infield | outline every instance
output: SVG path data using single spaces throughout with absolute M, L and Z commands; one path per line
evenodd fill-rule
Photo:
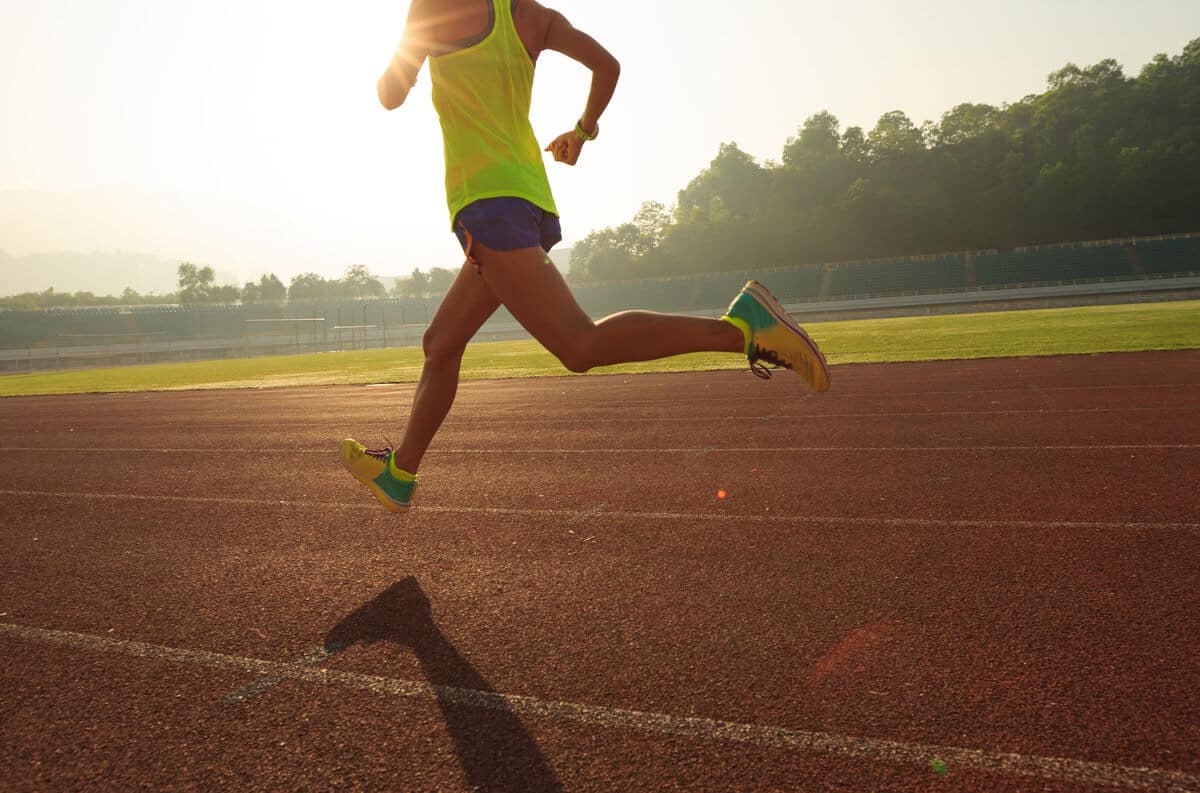
M 804 324 L 832 364 L 936 360 L 1200 348 L 1200 301 L 1175 302 L 847 321 Z M 0 396 L 225 388 L 245 388 L 414 382 L 421 376 L 422 354 L 416 347 L 162 364 L 0 377 Z M 471 343 L 463 359 L 462 380 L 562 376 L 571 374 L 535 341 Z M 745 368 L 746 362 L 739 355 L 703 353 L 595 369 L 596 374 L 696 371 Z

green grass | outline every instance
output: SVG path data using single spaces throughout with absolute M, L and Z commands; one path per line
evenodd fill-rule
M 806 326 L 833 364 L 1200 348 L 1200 301 L 1178 302 L 816 323 Z M 415 381 L 421 372 L 421 354 L 417 348 L 407 348 L 160 364 L 0 377 L 0 396 L 72 393 L 379 383 Z M 463 379 L 568 375 L 567 371 L 534 341 L 472 343 L 464 357 Z M 656 361 L 600 368 L 596 373 L 630 373 L 744 368 L 745 359 L 730 354 L 700 353 Z

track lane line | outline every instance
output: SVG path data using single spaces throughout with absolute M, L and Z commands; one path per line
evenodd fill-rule
M 936 757 L 952 767 L 1091 785 L 1145 790 L 1200 791 L 1200 775 L 1160 768 L 1134 767 L 1070 758 L 998 752 L 959 747 L 820 732 L 586 704 L 446 686 L 375 675 L 140 642 L 74 632 L 0 623 L 0 634 L 20 640 L 210 668 L 241 671 L 258 676 L 367 691 L 380 695 L 449 702 L 460 706 L 506 711 L 530 717 L 563 720 L 606 729 L 628 729 L 733 744 L 750 744 L 789 751 L 827 753 L 899 765 L 926 766 Z
M 472 454 L 623 454 L 638 453 L 702 455 L 727 452 L 750 453 L 765 452 L 817 453 L 937 452 L 1106 451 L 1141 450 L 1199 450 L 1200 444 L 1170 444 L 971 445 L 959 446 L 828 446 L 662 447 L 658 448 L 630 447 L 587 448 L 583 447 L 553 448 L 540 447 L 536 448 L 499 447 L 487 448 L 441 448 L 429 451 L 429 456 Z M 60 452 L 65 453 L 198 453 L 335 454 L 337 449 L 324 448 L 209 447 L 0 447 L 0 453 Z
M 734 520 L 770 524 L 874 525 L 924 527 L 984 528 L 988 529 L 1014 527 L 1042 529 L 1191 530 L 1200 530 L 1200 522 L 1074 521 L 982 520 L 957 519 L 736 514 L 727 512 L 689 513 L 607 510 L 593 517 L 616 518 L 638 521 L 645 520 Z M 50 498 L 64 498 L 229 505 L 250 505 L 305 508 L 335 508 L 377 512 L 383 516 L 377 503 L 366 499 L 354 502 L 203 496 L 192 496 L 0 489 L 0 496 L 28 496 Z M 477 514 L 521 517 L 572 518 L 580 514 L 578 509 L 531 509 L 432 505 L 417 507 L 407 515 L 419 517 L 421 513 L 446 514 Z
M 1185 389 L 1200 388 L 1200 382 L 1193 383 L 1145 384 L 1114 384 L 1059 386 L 1044 386 L 1032 383 L 1001 388 L 985 388 L 958 390 L 887 391 L 885 386 L 876 391 L 839 391 L 830 395 L 838 398 L 887 397 L 959 396 L 968 397 L 975 395 L 1017 393 L 1033 389 L 1052 392 L 1063 391 L 1105 391 L 1128 390 Z M 698 394 L 689 398 L 690 402 L 698 403 L 719 402 L 731 398 L 737 401 L 767 401 L 782 399 L 777 395 L 751 395 L 731 397 L 709 396 Z M 676 403 L 670 399 L 641 399 L 637 400 L 622 400 L 621 405 L 674 407 Z M 810 392 L 804 392 L 798 399 L 818 398 Z M 540 408 L 534 403 L 525 403 L 515 407 Z
M 868 413 L 812 413 L 770 414 L 770 419 L 782 421 L 801 421 L 822 419 L 919 419 L 925 417 L 967 416 L 971 417 L 1086 414 L 1101 413 L 1200 413 L 1200 403 L 1168 405 L 1138 405 L 1128 408 L 1070 408 L 1059 410 L 1049 410 L 1045 408 L 993 410 L 934 410 L 872 411 Z M 516 426 L 545 426 L 578 425 L 585 423 L 696 423 L 706 421 L 761 421 L 764 416 L 755 414 L 745 415 L 728 414 L 695 416 L 626 416 L 619 419 L 604 419 L 590 416 L 567 419 L 526 419 L 514 420 L 514 414 L 508 413 L 503 418 Z M 204 429 L 285 427 L 292 429 L 307 426 L 297 421 L 208 421 L 208 417 L 202 416 L 196 418 L 197 425 L 203 421 Z M 455 427 L 468 428 L 478 425 L 496 426 L 496 417 L 480 417 L 479 413 L 457 417 L 454 422 Z M 135 428 L 140 432 L 181 426 L 184 421 L 166 425 L 139 425 Z M 23 416 L 13 423 L 22 431 L 28 432 L 29 416 Z M 353 420 L 343 414 L 342 425 L 346 426 L 355 421 L 376 421 L 376 416 Z M 6 427 L 5 416 L 0 416 L 0 427 Z M 326 426 L 313 424 L 312 429 Z
M 1052 415 L 1110 413 L 1179 412 L 1200 412 L 1200 404 L 1192 405 L 1172 405 L 1138 406 L 1118 408 L 1030 409 L 883 412 L 770 414 L 770 419 L 779 421 L 854 418 L 982 417 L 1020 415 Z M 512 422 L 517 426 L 568 425 L 606 423 L 634 424 L 659 423 L 732 422 L 761 423 L 763 415 L 736 415 L 722 414 L 686 417 L 675 416 L 653 417 L 632 416 L 619 418 L 580 417 L 557 419 L 524 419 Z M 209 421 L 207 415 L 195 418 L 197 426 L 202 422 L 204 429 L 285 427 L 290 430 L 326 428 L 326 424 L 307 425 L 295 420 L 287 422 L 240 421 Z M 453 427 L 469 428 L 475 425 L 494 426 L 496 418 L 481 417 L 477 413 L 455 419 Z M 30 419 L 25 415 L 12 423 L 27 432 Z M 352 419 L 342 415 L 342 424 L 347 425 L 355 421 L 376 421 L 364 415 L 363 419 Z M 136 429 L 143 432 L 147 430 L 146 425 L 138 425 Z M 5 427 L 5 417 L 0 417 L 0 427 Z M 512 420 L 513 414 L 509 413 L 503 418 Z M 162 429 L 165 425 L 154 425 L 153 429 Z M 185 422 L 177 422 L 170 426 L 180 426 Z

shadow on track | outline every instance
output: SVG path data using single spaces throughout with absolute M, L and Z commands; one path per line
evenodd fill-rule
M 355 643 L 394 642 L 413 649 L 441 707 L 469 786 L 482 790 L 559 791 L 563 789 L 538 747 L 511 708 L 457 650 L 433 622 L 429 600 L 416 579 L 410 576 L 390 586 L 375 598 L 343 618 L 325 637 L 325 648 L 336 652 Z

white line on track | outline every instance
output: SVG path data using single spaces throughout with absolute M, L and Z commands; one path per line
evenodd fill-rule
M 865 413 L 797 413 L 761 415 L 724 413 L 717 415 L 685 416 L 625 416 L 615 419 L 577 414 L 569 419 L 532 419 L 513 413 L 504 415 L 502 419 L 471 414 L 457 417 L 450 427 L 467 428 L 479 425 L 496 426 L 497 421 L 503 420 L 505 426 L 514 427 L 576 425 L 591 425 L 595 423 L 698 423 L 713 421 L 799 421 L 841 419 L 917 419 L 956 416 L 983 419 L 990 416 L 1017 416 L 1040 415 L 1051 416 L 1094 413 L 1200 413 L 1200 404 L 1181 405 L 1154 405 L 1150 407 L 1118 408 L 1073 408 L 1062 410 L 924 410 Z M 195 417 L 194 425 L 210 432 L 217 428 L 264 429 L 283 426 L 290 430 L 308 428 L 314 431 L 323 426 L 315 422 L 307 424 L 298 417 L 291 421 L 211 421 L 207 415 Z M 128 435 L 184 426 L 186 422 L 120 427 Z M 338 421 L 342 427 L 359 423 L 378 423 L 378 416 L 352 417 L 343 414 Z M 11 423 L 18 432 L 28 432 L 29 416 L 23 416 Z M 5 417 L 0 415 L 0 427 L 5 427 Z M 407 416 L 400 415 L 396 420 L 404 420 Z
M 1072 445 L 1006 445 L 926 446 L 830 446 L 698 447 L 544 448 L 439 448 L 430 452 L 430 456 L 444 456 L 462 454 L 669 454 L 749 453 L 770 452 L 795 453 L 957 452 L 1090 451 L 1162 450 L 1198 450 L 1200 444 L 1076 444 Z M 206 453 L 269 454 L 335 454 L 335 448 L 203 447 L 0 447 L 0 453 L 54 452 L 59 453 L 125 453 L 202 454 Z
M 880 525 L 899 527 L 942 527 L 987 529 L 1013 527 L 1037 529 L 1150 530 L 1200 530 L 1200 522 L 1064 521 L 1035 521 L 1014 519 L 990 520 L 834 516 L 736 514 L 727 512 L 687 513 L 607 510 L 594 517 L 640 521 L 677 520 L 681 521 L 730 520 L 767 524 Z M 0 496 L 25 496 L 60 499 L 64 498 L 117 501 L 122 500 L 153 502 L 305 508 L 333 508 L 369 511 L 382 515 L 377 504 L 366 499 L 352 502 L 206 496 L 192 496 L 0 489 Z M 458 506 L 418 506 L 409 516 L 419 517 L 422 513 L 492 515 L 537 518 L 572 518 L 581 514 L 576 509 L 528 509 Z
M 1055 386 L 1044 386 L 1031 383 L 1008 387 L 953 390 L 889 391 L 885 385 L 874 391 L 831 391 L 828 397 L 815 397 L 811 392 L 803 392 L 797 399 L 875 397 L 892 399 L 897 397 L 958 396 L 969 398 L 976 395 L 993 394 L 1018 394 L 1033 389 L 1052 392 L 1065 391 L 1095 391 L 1179 389 L 1200 389 L 1200 383 L 1142 384 L 1110 384 Z M 707 392 L 693 388 L 688 395 L 689 403 L 701 403 L 731 400 L 739 402 L 752 401 L 767 401 L 780 399 L 779 395 L 727 395 L 714 394 L 711 388 Z M 621 400 L 621 404 L 650 406 L 659 405 L 673 407 L 678 404 L 678 399 L 667 398 L 659 399 Z M 544 408 L 536 403 L 523 403 L 513 407 Z
M 441 454 L 517 453 L 521 454 L 556 453 L 586 454 L 591 453 L 618 453 L 701 454 L 734 452 L 740 453 L 775 452 L 802 453 L 826 453 L 849 452 L 853 453 L 880 452 L 1015 452 L 1048 450 L 1071 451 L 1154 450 L 1191 450 L 1200 449 L 1200 444 L 1099 444 L 1093 445 L 935 446 L 786 446 L 764 447 L 712 447 L 620 448 L 532 448 L 528 449 L 510 448 L 448 448 L 436 450 Z M 329 450 L 307 450 L 303 451 L 329 451 Z
M 1127 766 L 1067 758 L 994 752 L 968 748 L 836 734 L 609 707 L 437 685 L 416 681 L 125 640 L 88 634 L 0 623 L 0 634 L 27 641 L 216 669 L 230 669 L 264 677 L 281 677 L 313 684 L 362 690 L 381 695 L 447 702 L 462 706 L 505 711 L 536 718 L 565 720 L 606 729 L 626 729 L 726 743 L 758 745 L 787 751 L 828 753 L 900 765 L 926 766 L 936 757 L 950 766 L 1010 775 L 1033 777 L 1085 785 L 1177 791 L 1200 791 L 1200 776 L 1166 769 Z
M 1046 391 L 1142 391 L 1188 389 L 1200 387 L 1200 383 L 1105 383 L 1074 385 L 1040 385 L 1031 381 L 1003 387 L 954 389 L 934 389 L 894 391 L 882 383 L 877 390 L 841 391 L 831 392 L 831 396 L 842 397 L 951 396 L 957 395 L 967 397 L 980 394 L 1019 393 L 1033 387 Z M 776 399 L 780 397 L 748 394 L 729 397 L 720 394 L 726 387 L 723 383 L 714 389 L 710 383 L 707 389 L 694 387 L 689 391 L 689 401 L 712 401 L 730 398 L 753 401 Z M 485 394 L 487 381 L 465 381 L 459 394 L 481 401 L 481 406 L 501 403 Z M 647 405 L 660 404 L 672 405 L 678 403 L 674 398 L 629 400 L 629 404 Z M 546 391 L 563 391 L 562 382 L 552 382 L 552 378 L 537 378 L 537 385 L 546 385 Z M 391 384 L 369 384 L 368 388 L 392 388 L 414 390 L 415 383 L 395 383 Z M 568 383 L 572 394 L 576 393 L 575 383 Z M 809 392 L 802 392 L 802 399 L 813 395 Z M 679 373 L 647 373 L 652 374 L 683 374 Z M 536 403 L 527 403 L 531 408 Z M 712 370 L 716 372 L 733 370 Z
M 863 412 L 853 413 L 792 413 L 771 415 L 769 421 L 794 421 L 871 418 L 973 417 L 1080 414 L 1140 412 L 1200 412 L 1200 404 L 1177 406 L 1143 406 L 1119 408 L 1085 408 L 1060 410 L 1040 409 L 969 410 L 949 411 Z M 676 416 L 648 417 L 642 414 L 617 418 L 605 418 L 576 415 L 570 418 L 554 419 L 525 418 L 519 414 L 507 413 L 504 417 L 504 422 L 520 426 L 607 423 L 631 424 L 636 423 L 692 423 L 726 421 L 757 422 L 769 420 L 761 414 L 739 415 L 722 414 L 684 417 Z M 456 419 L 454 423 L 466 425 L 486 423 L 494 427 L 497 419 L 465 415 L 460 419 Z M 608 407 L 625 407 L 618 403 Z M 537 412 L 538 408 L 530 408 L 531 412 Z M 588 409 L 582 407 L 576 414 Z
M 527 418 L 517 413 L 507 412 L 500 418 L 466 413 L 455 418 L 452 426 L 462 428 L 482 424 L 494 427 L 499 420 L 507 426 L 569 425 L 609 423 L 630 424 L 657 424 L 674 423 L 795 421 L 872 418 L 972 417 L 1085 414 L 1147 412 L 1200 412 L 1200 404 L 1166 406 L 1161 405 L 1112 408 L 1037 409 L 831 413 L 781 413 L 742 415 L 721 414 L 717 415 L 649 417 L 638 415 L 616 418 L 604 418 L 578 414 L 587 408 L 580 408 L 571 418 L 553 419 Z M 281 427 L 291 431 L 308 428 L 315 430 L 328 424 L 306 423 L 299 415 L 288 421 L 271 421 L 249 420 L 242 421 L 216 420 L 205 413 L 194 417 L 194 425 L 209 431 L 227 428 L 248 428 L 256 430 Z M 346 426 L 356 423 L 378 423 L 378 415 L 354 415 L 343 412 L 339 416 L 339 424 Z M 178 420 L 173 423 L 121 428 L 129 433 L 187 425 L 188 421 Z M 14 418 L 12 425 L 22 432 L 28 432 L 29 417 L 23 414 Z M 5 426 L 6 417 L 0 416 L 0 428 Z M 606 407 L 624 407 L 619 402 Z M 538 412 L 539 408 L 530 408 L 531 412 Z
M 932 389 L 893 391 L 884 383 L 876 390 L 839 390 L 833 393 L 839 398 L 867 397 L 940 396 L 960 396 L 967 397 L 984 394 L 1019 393 L 1033 387 L 1046 391 L 1143 391 L 1189 389 L 1200 387 L 1200 383 L 1103 383 L 1076 385 L 1040 385 L 1031 381 L 1002 387 L 954 389 Z M 478 407 L 508 404 L 494 397 L 489 391 L 494 381 L 465 381 L 460 388 L 459 400 L 479 401 Z M 575 378 L 533 378 L 537 381 L 534 387 L 544 386 L 547 392 L 559 392 L 565 389 L 571 394 L 577 393 Z M 691 387 L 688 400 L 702 401 L 718 401 L 725 398 L 720 392 L 729 388 L 726 384 L 717 385 L 715 392 L 710 383 L 707 388 Z M 386 389 L 408 392 L 415 391 L 415 382 L 364 384 L 347 388 Z M 628 404 L 647 405 L 661 404 L 674 405 L 677 399 L 631 399 Z M 777 400 L 777 396 L 747 394 L 731 397 L 739 401 Z M 396 393 L 378 393 L 371 396 L 380 399 L 393 399 Z M 514 388 L 509 390 L 522 394 L 529 389 Z M 659 372 L 646 374 L 688 374 L 677 372 Z M 536 407 L 537 403 L 522 403 L 518 406 Z M 711 374 L 736 370 L 712 370 Z M 812 396 L 810 392 L 802 392 L 801 398 Z M 111 396 L 114 394 L 92 394 L 91 396 Z M 612 379 L 630 375 L 613 375 Z M 857 382 L 849 387 L 862 387 Z M 297 397 L 304 401 L 310 397 Z M 635 392 L 640 388 L 627 389 Z M 322 389 L 329 386 L 315 386 Z M 189 393 L 208 393 L 195 391 Z

